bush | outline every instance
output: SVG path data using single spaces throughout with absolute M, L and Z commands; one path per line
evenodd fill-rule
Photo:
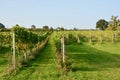
M 67 44 L 71 44 L 72 43 L 77 42 L 77 41 L 76 37 L 72 34 L 70 34 L 69 34 L 67 39 L 66 37 L 66 40 Z
M 80 42 L 81 45 L 83 42 L 87 42 L 88 40 L 88 38 L 87 37 L 80 34 L 78 34 L 77 37 L 79 38 Z

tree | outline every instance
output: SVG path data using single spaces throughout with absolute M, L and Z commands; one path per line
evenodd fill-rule
M 57 27 L 56 30 L 64 31 L 65 30 L 64 27 Z
M 78 29 L 74 27 L 73 30 L 77 31 Z
M 17 23 L 16 26 L 19 26 Z
M 110 30 L 117 30 L 118 26 L 120 26 L 120 20 L 116 18 L 118 18 L 118 16 L 112 16 L 108 26 L 109 31 Z
M 108 22 L 106 20 L 102 19 L 101 19 L 99 20 L 98 20 L 96 24 L 96 28 L 99 28 L 101 30 L 105 30 L 108 26 Z
M 60 30 L 63 31 L 65 30 L 64 27 L 61 27 Z
M 49 30 L 49 26 L 43 26 L 43 30 Z
M 60 29 L 60 27 L 58 27 L 55 29 L 59 31 Z
M 36 26 L 35 25 L 31 25 L 31 29 L 36 29 Z
M 53 31 L 55 29 L 52 27 L 50 27 L 50 31 Z
M 0 24 L 0 28 L 5 28 L 5 27 L 1 22 Z

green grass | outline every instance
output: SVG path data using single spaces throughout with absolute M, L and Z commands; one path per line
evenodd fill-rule
M 73 70 L 74 71 L 70 73 L 71 76 L 75 74 L 76 74 L 73 78 L 73 79 L 88 80 L 118 80 L 120 79 L 119 75 L 120 77 L 120 63 L 119 65 L 120 61 L 120 53 L 119 46 L 120 48 L 120 43 L 116 44 L 110 43 L 105 43 L 103 44 L 93 44 L 95 45 L 85 44 L 80 45 L 78 44 L 74 44 L 68 45 L 66 46 L 67 54 L 72 60 L 73 58 L 74 65 Z
M 8 62 L 8 55 L 7 57 L 8 53 L 9 55 L 10 49 L 7 45 L 6 47 L 2 47 L 0 50 L 0 77 L 1 75 L 5 69 L 8 65 L 7 66 Z

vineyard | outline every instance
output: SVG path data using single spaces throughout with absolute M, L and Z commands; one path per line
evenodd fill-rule
M 120 78 L 120 63 L 120 35 L 120 31 L 31 31 L 25 28 L 17 26 L 15 26 L 9 31 L 4 32 L 0 32 L 0 79 L 3 80 L 119 80 Z

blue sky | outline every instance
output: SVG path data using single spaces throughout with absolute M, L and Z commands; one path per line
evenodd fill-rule
M 58 27 L 73 28 L 75 27 L 81 29 L 94 29 L 96 25 L 97 20 L 102 19 L 109 21 L 112 15 L 116 16 L 120 16 L 120 0 L 0 0 L 1 4 L 0 5 L 0 22 L 4 24 L 7 27 L 11 27 L 15 25 L 16 24 L 18 24 L 25 27 L 30 27 L 31 25 L 35 25 L 39 28 L 45 25 L 51 26 L 55 28 Z

